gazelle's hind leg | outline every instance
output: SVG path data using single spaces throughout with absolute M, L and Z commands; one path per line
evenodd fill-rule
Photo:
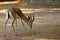
M 12 27 L 15 33 L 14 22 L 18 20 L 16 20 L 17 17 L 15 16 L 17 16 L 15 12 L 13 10 L 12 14 L 13 18 Z
M 5 23 L 5 31 L 6 29 L 6 25 L 7 27 L 8 18 Z
M 6 29 L 7 23 L 10 17 L 9 13 L 6 13 L 6 17 L 5 26 L 5 31 Z
M 12 26 L 12 27 L 15 33 L 15 31 L 14 25 L 15 19 L 13 19 Z

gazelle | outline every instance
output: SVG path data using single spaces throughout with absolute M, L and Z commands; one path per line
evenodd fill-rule
M 13 18 L 12 27 L 15 33 L 14 25 L 13 27 L 15 20 L 17 23 L 17 15 L 19 17 L 24 21 L 31 27 L 29 28 L 32 28 L 32 24 L 34 20 L 34 13 L 32 17 L 31 13 L 28 17 L 28 19 L 19 8 L 10 8 L 7 10 L 6 17 L 5 27 L 6 29 L 6 25 L 8 20 L 12 15 Z M 23 25 L 23 22 L 22 23 Z

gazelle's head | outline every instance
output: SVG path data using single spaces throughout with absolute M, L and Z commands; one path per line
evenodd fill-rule
M 29 23 L 30 28 L 32 29 L 32 25 L 34 21 L 34 14 L 30 14 L 28 17 Z

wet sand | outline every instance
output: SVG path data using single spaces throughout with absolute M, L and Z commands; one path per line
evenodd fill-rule
M 16 20 L 18 21 L 18 25 L 17 28 L 15 24 L 14 23 L 14 27 L 16 31 L 17 35 L 15 34 L 11 26 L 11 21 L 12 23 L 13 18 L 10 18 L 7 25 L 6 30 L 5 32 L 5 28 L 4 26 L 5 18 L 5 14 L 1 13 L 0 14 L 0 39 L 3 40 L 60 40 L 60 12 L 59 11 L 55 11 L 51 12 L 51 10 L 45 10 L 47 11 L 40 12 L 36 12 L 34 13 L 35 19 L 34 23 L 33 24 L 33 28 L 31 30 L 28 25 L 24 22 L 25 26 L 24 24 L 25 27 L 24 28 L 21 22 L 21 19 Z M 25 14 L 27 16 L 30 14 Z

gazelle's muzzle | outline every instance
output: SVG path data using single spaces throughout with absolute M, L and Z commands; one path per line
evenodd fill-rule
M 32 25 L 34 21 L 34 14 L 30 14 L 28 17 L 29 23 L 28 23 L 31 29 L 32 29 Z
M 32 23 L 30 23 L 30 27 L 32 30 Z
M 31 29 L 32 29 L 32 23 L 34 22 L 29 22 L 28 24 Z

